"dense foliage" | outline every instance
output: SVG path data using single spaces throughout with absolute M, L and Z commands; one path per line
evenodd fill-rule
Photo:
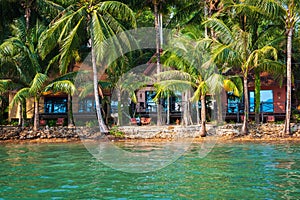
M 287 87 L 287 109 L 285 133 L 291 132 L 289 127 L 291 113 L 300 99 L 298 87 L 299 83 L 300 43 L 299 27 L 300 17 L 300 2 L 295 0 L 207 0 L 203 1 L 187 0 L 182 1 L 154 0 L 131 0 L 113 1 L 91 0 L 2 0 L 0 4 L 0 86 L 1 120 L 5 120 L 8 104 L 8 91 L 14 90 L 23 91 L 32 87 L 37 75 L 46 77 L 39 84 L 44 85 L 34 94 L 21 95 L 14 101 L 24 105 L 24 99 L 30 96 L 39 97 L 48 84 L 55 85 L 53 80 L 45 81 L 49 76 L 58 80 L 72 72 L 72 64 L 83 61 L 89 52 L 102 41 L 116 34 L 128 29 L 143 27 L 162 27 L 172 29 L 177 36 L 179 41 L 189 37 L 194 39 L 202 45 L 200 51 L 207 51 L 208 56 L 197 61 L 197 65 L 211 65 L 217 67 L 219 75 L 224 75 L 222 84 L 218 87 L 235 88 L 233 92 L 237 97 L 241 92 L 241 81 L 229 82 L 231 76 L 236 75 L 244 80 L 244 93 L 243 98 L 245 102 L 245 116 L 243 132 L 247 134 L 248 104 L 248 94 L 247 87 L 249 74 L 255 75 L 256 112 L 258 121 L 259 108 L 260 72 L 269 72 L 282 85 Z M 200 66 L 184 63 L 178 55 L 178 48 L 161 55 L 158 34 L 157 37 L 157 49 L 137 51 L 126 55 L 107 67 L 107 74 L 110 87 L 116 87 L 116 80 L 135 66 L 147 63 L 155 54 L 157 63 L 164 62 L 189 75 L 194 80 L 189 83 L 194 86 L 199 93 L 192 94 L 194 100 L 205 102 L 205 96 L 212 92 L 201 83 L 206 83 L 205 75 L 189 70 Z M 57 86 L 56 90 L 73 94 L 72 78 L 63 78 L 66 84 Z M 179 48 L 189 48 L 195 57 L 199 55 L 197 47 L 183 46 Z M 100 56 L 101 52 L 94 52 L 95 59 Z M 171 55 L 174 59 L 170 62 Z M 295 90 L 291 90 L 293 85 Z M 26 113 L 22 115 L 26 118 Z

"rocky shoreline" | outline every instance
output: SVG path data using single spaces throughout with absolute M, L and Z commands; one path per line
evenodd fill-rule
M 2 126 L 0 129 L 0 141 L 48 141 L 53 142 L 57 141 L 59 142 L 78 141 L 82 139 L 98 139 L 101 135 L 96 128 L 80 127 L 44 127 L 37 131 L 33 131 L 30 127 L 20 128 L 22 127 Z M 227 124 L 222 126 L 216 127 L 208 125 L 208 137 L 213 136 L 217 136 L 219 139 L 232 141 L 249 140 L 291 140 L 300 141 L 300 124 L 292 124 L 292 135 L 282 135 L 283 124 L 267 123 L 263 124 L 249 124 L 249 135 L 240 135 L 241 124 Z M 190 126 L 186 127 L 173 125 L 165 126 L 160 127 L 154 126 L 134 126 L 118 127 L 113 129 L 114 131 L 107 137 L 111 140 L 151 140 L 156 141 L 168 139 L 169 140 L 176 138 L 196 138 L 196 140 L 201 140 L 199 134 L 200 126 Z M 116 130 L 120 134 L 115 134 Z

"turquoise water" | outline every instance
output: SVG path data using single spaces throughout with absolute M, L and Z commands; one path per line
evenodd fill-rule
M 79 143 L 65 144 L 0 144 L 0 199 L 300 199 L 300 144 L 286 143 L 277 144 L 253 143 L 233 143 L 217 144 L 209 154 L 204 159 L 198 158 L 199 144 L 193 144 L 189 150 L 174 163 L 158 171 L 140 174 L 131 174 L 114 170 L 100 163 Z

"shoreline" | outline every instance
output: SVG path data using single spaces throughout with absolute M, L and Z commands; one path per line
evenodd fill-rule
M 293 132 L 291 135 L 282 135 L 281 131 L 283 127 L 283 124 L 266 123 L 264 124 L 249 124 L 249 135 L 240 135 L 241 124 L 226 124 L 215 128 L 212 124 L 208 126 L 208 136 L 204 137 L 200 137 L 199 134 L 200 126 L 194 125 L 185 127 L 178 125 L 171 125 L 158 127 L 156 126 L 128 126 L 118 127 L 117 131 L 123 133 L 117 136 L 111 135 L 106 135 L 104 141 L 119 142 L 168 142 L 176 140 L 181 141 L 179 140 L 191 139 L 193 143 L 200 143 L 210 139 L 215 139 L 217 143 L 240 142 L 266 142 L 270 143 L 291 142 L 300 142 L 300 124 L 292 124 Z M 20 129 L 20 127 L 2 126 L 0 132 L 0 144 L 8 144 L 13 143 L 17 144 L 52 143 L 83 143 L 89 141 L 101 141 L 98 139 L 103 138 L 97 128 L 79 127 L 46 127 L 42 128 L 38 131 L 34 132 L 29 128 Z
M 291 137 L 265 138 L 254 138 L 247 136 L 232 137 L 228 137 L 220 136 L 216 137 L 212 136 L 207 136 L 203 138 L 195 137 L 197 138 L 190 138 L 192 143 L 202 143 L 206 141 L 204 140 L 212 139 L 216 141 L 216 144 L 235 143 L 280 143 L 287 142 L 296 143 L 300 143 L 300 138 Z M 98 139 L 92 139 L 70 138 L 45 138 L 41 139 L 40 137 L 35 139 L 31 139 L 21 140 L 16 139 L 0 140 L 0 145 L 5 144 L 50 144 L 71 143 L 69 144 L 76 143 L 82 143 L 82 144 L 91 142 L 92 143 L 101 141 Z M 125 138 L 111 137 L 104 140 L 104 142 L 121 143 L 165 143 L 175 141 L 170 138 L 159 138 L 137 139 L 131 139 Z M 179 138 L 177 141 L 185 141 L 186 138 Z

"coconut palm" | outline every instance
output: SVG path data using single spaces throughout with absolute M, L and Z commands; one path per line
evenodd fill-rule
M 19 81 L 12 77 L 11 81 L 18 85 L 14 88 L 19 90 L 12 100 L 11 105 L 18 103 L 21 105 L 25 104 L 27 98 L 32 97 L 34 98 L 35 105 L 34 120 L 34 130 L 37 130 L 39 119 L 39 100 L 43 92 L 51 90 L 54 92 L 59 91 L 73 94 L 75 88 L 70 79 L 71 74 L 66 75 L 52 81 L 49 80 L 48 74 L 54 71 L 47 67 L 46 63 L 42 62 L 37 51 L 37 46 L 40 35 L 44 31 L 46 27 L 42 25 L 38 20 L 34 28 L 27 30 L 25 20 L 23 19 L 19 19 L 13 24 L 12 28 L 14 36 L 5 41 L 0 47 L 0 51 L 6 58 L 1 60 L 2 63 L 9 64 L 14 67 L 19 74 Z M 26 112 L 26 108 L 24 106 L 21 110 Z M 9 75 L 11 76 L 15 75 L 14 71 Z M 20 118 L 23 116 L 20 113 Z M 9 60 L 9 54 L 11 57 Z
M 39 124 L 39 101 L 44 92 L 46 92 L 50 91 L 54 93 L 58 92 L 62 92 L 73 95 L 76 89 L 75 86 L 72 81 L 67 78 L 71 75 L 67 74 L 51 81 L 49 80 L 51 80 L 47 74 L 43 73 L 37 73 L 34 77 L 29 86 L 30 87 L 25 87 L 19 90 L 14 97 L 11 102 L 11 106 L 12 106 L 18 102 L 21 102 L 28 98 L 34 98 L 34 124 L 33 129 L 34 131 L 38 130 Z
M 134 14 L 127 5 L 116 1 L 107 1 L 85 0 L 77 3 L 66 8 L 66 10 L 61 13 L 59 18 L 52 22 L 50 28 L 44 35 L 40 45 L 42 47 L 40 53 L 44 59 L 58 44 L 61 50 L 59 57 L 60 65 L 60 71 L 65 73 L 72 57 L 77 51 L 81 45 L 89 43 L 91 50 L 91 59 L 93 70 L 93 76 L 94 90 L 98 120 L 101 132 L 107 132 L 107 129 L 102 118 L 98 92 L 97 67 L 97 63 L 100 63 L 103 58 L 104 49 L 101 46 L 104 41 L 115 34 L 122 32 L 127 27 L 135 27 L 135 21 Z
M 238 24 L 241 28 L 243 30 L 250 33 L 249 44 L 249 49 L 255 50 L 262 47 L 266 45 L 273 46 L 275 47 L 283 38 L 275 34 L 279 33 L 277 30 L 278 26 L 273 21 L 272 15 L 274 15 L 271 8 L 265 4 L 267 1 L 256 0 L 252 1 L 235 2 L 228 2 L 224 3 L 224 11 L 231 15 L 231 20 L 230 24 Z M 260 72 L 266 71 L 274 75 L 275 78 L 283 74 L 284 70 L 282 63 L 277 61 L 271 60 L 266 59 L 266 61 L 255 67 L 253 74 L 255 79 L 255 109 L 254 107 L 255 115 L 255 121 L 259 124 L 260 104 L 260 90 L 261 86 L 260 79 Z M 235 12 L 231 11 L 235 10 Z
M 156 84 L 158 87 L 158 95 L 162 92 L 167 90 L 176 91 L 176 90 L 185 92 L 185 100 L 188 100 L 187 96 L 190 92 L 186 92 L 186 88 L 194 88 L 195 90 L 190 99 L 191 101 L 196 102 L 196 107 L 200 99 L 201 103 L 201 129 L 200 133 L 202 137 L 206 135 L 206 95 L 211 94 L 216 94 L 221 92 L 221 88 L 225 86 L 226 89 L 233 91 L 235 95 L 240 96 L 237 86 L 230 80 L 225 78 L 219 74 L 215 64 L 211 62 L 209 51 L 209 46 L 212 42 L 206 38 L 201 38 L 198 33 L 199 30 L 194 28 L 185 30 L 184 34 L 177 36 L 171 43 L 171 47 L 166 54 L 167 58 L 164 65 L 175 67 L 181 71 L 174 71 L 174 70 L 163 72 L 157 75 L 161 78 Z M 187 106 L 183 118 L 184 123 L 189 124 L 188 110 Z M 199 123 L 199 118 L 198 107 L 197 110 L 197 123 Z
M 0 111 L 0 122 L 2 125 L 3 119 L 3 114 L 7 106 L 6 106 L 8 101 L 7 96 L 4 94 L 7 94 L 7 92 L 11 87 L 11 80 L 3 79 L 4 80 L 0 80 L 0 108 L 1 106 Z
M 34 75 L 39 69 L 39 61 L 35 47 L 40 33 L 46 28 L 37 21 L 35 28 L 28 30 L 26 28 L 26 24 L 24 18 L 19 19 L 15 20 L 11 27 L 13 36 L 3 42 L 0 46 L 0 53 L 1 57 L 0 62 L 2 66 L 1 71 L 3 78 L 7 78 L 11 80 L 12 83 L 14 83 L 14 89 L 18 90 L 23 87 L 27 87 L 32 79 Z M 24 120 L 26 117 L 26 99 L 21 99 L 20 97 L 19 102 L 20 104 L 19 125 L 24 125 Z
M 274 18 L 276 19 L 277 18 L 280 22 L 281 20 L 282 25 L 285 25 L 286 45 L 286 53 L 286 72 L 287 82 L 286 115 L 285 124 L 283 132 L 286 134 L 290 134 L 291 132 L 290 126 L 291 108 L 291 93 L 292 71 L 292 44 L 293 34 L 295 30 L 296 24 L 300 22 L 299 13 L 300 9 L 300 5 L 299 1 L 292 0 L 284 1 L 273 0 L 269 0 L 269 1 L 262 5 L 269 6 L 273 6 L 274 10 Z
M 239 24 L 234 24 L 230 26 L 225 25 L 223 21 L 215 18 L 210 18 L 206 23 L 211 27 L 213 27 L 219 39 L 214 40 L 214 44 L 212 50 L 212 59 L 221 61 L 226 65 L 239 67 L 241 71 L 241 75 L 243 79 L 244 93 L 244 119 L 242 129 L 242 134 L 247 134 L 248 130 L 249 108 L 248 83 L 248 76 L 250 71 L 254 69 L 263 64 L 268 63 L 269 59 L 277 60 L 277 50 L 273 47 L 269 45 L 258 46 L 254 48 L 251 45 L 252 33 L 242 29 L 245 27 L 240 27 Z

